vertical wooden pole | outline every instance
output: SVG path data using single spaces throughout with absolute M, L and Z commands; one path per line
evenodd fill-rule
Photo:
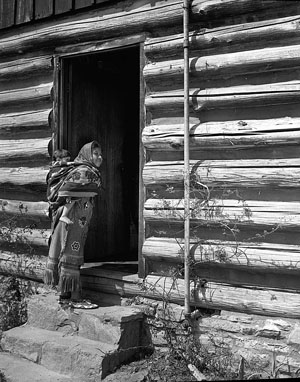
M 190 278 L 189 265 L 190 243 L 190 187 L 189 164 L 189 0 L 184 0 L 183 11 L 183 23 L 184 39 L 183 43 L 184 55 L 184 239 L 185 245 L 184 256 L 185 262 L 184 260 L 185 269 L 184 273 L 185 291 L 185 315 L 190 316 Z

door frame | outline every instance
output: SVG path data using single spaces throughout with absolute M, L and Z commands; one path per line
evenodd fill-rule
M 64 90 L 63 85 L 65 80 L 64 75 L 64 59 L 83 55 L 110 51 L 123 48 L 125 49 L 131 46 L 139 46 L 140 56 L 140 92 L 139 96 L 140 102 L 139 133 L 139 199 L 138 214 L 139 218 L 138 229 L 138 276 L 142 278 L 146 275 L 146 264 L 142 254 L 142 249 L 145 238 L 145 227 L 143 209 L 144 211 L 145 189 L 142 177 L 142 171 L 146 160 L 145 153 L 142 142 L 142 132 L 145 126 L 145 90 L 143 74 L 143 69 L 145 64 L 144 45 L 147 36 L 145 32 L 137 35 L 129 36 L 122 38 L 95 41 L 88 43 L 77 44 L 56 48 L 53 57 L 54 76 L 53 85 L 53 108 L 51 124 L 52 132 L 52 152 L 57 149 L 62 148 L 65 141 L 66 133 L 66 124 L 65 122 L 67 117 L 64 108 Z

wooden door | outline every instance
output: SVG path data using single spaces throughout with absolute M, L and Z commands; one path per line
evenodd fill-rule
M 95 198 L 95 207 L 85 251 L 85 261 L 125 261 L 138 259 L 138 237 L 139 151 L 140 135 L 139 130 L 139 94 L 140 81 L 139 46 L 94 54 L 85 55 L 64 59 L 63 66 L 64 128 L 63 141 L 74 157 L 85 143 L 96 139 L 101 145 L 104 159 L 101 169 L 103 184 L 99 196 Z

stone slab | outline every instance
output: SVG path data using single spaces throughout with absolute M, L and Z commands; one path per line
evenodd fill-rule
M 57 372 L 51 371 L 46 368 L 42 366 L 27 360 L 23 359 L 11 354 L 4 352 L 0 352 L 0 370 L 4 375 L 7 381 L 12 382 L 74 382 L 80 382 L 81 380 L 61 375 Z
M 45 293 L 33 296 L 28 302 L 28 325 L 48 330 L 60 332 L 67 334 L 75 333 L 82 337 L 101 342 L 118 346 L 118 350 L 126 349 L 143 345 L 147 346 L 151 344 L 150 336 L 145 335 L 144 324 L 144 315 L 141 309 L 123 306 L 108 306 L 90 310 L 67 308 L 62 308 L 58 303 L 58 296 L 53 293 Z
M 298 324 L 296 324 L 289 336 L 288 340 L 288 344 L 291 345 L 293 345 L 299 352 L 300 350 L 300 325 Z
M 43 366 L 50 370 L 55 371 L 61 374 L 76 377 L 81 377 L 82 382 L 98 382 L 117 366 L 124 361 L 125 353 L 119 354 L 116 350 L 116 346 L 105 344 L 87 339 L 82 337 L 67 335 L 63 333 L 45 330 L 46 329 L 34 328 L 27 325 L 11 329 L 3 333 L 1 344 L 3 350 L 24 358 Z

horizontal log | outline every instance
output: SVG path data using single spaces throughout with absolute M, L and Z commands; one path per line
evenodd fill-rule
M 261 288 L 254 288 L 234 287 L 229 285 L 214 283 L 208 283 L 205 288 L 200 289 L 200 292 L 192 293 L 191 306 L 240 312 L 245 313 L 281 317 L 300 318 L 300 301 L 298 293 L 294 293 L 275 290 L 268 290 Z M 114 277 L 114 272 L 110 271 L 110 278 L 101 276 L 101 270 L 98 270 L 99 276 L 94 269 L 93 275 L 89 277 L 87 271 L 82 274 L 83 287 L 104 293 L 116 294 L 125 297 L 140 296 L 157 300 L 167 299 L 169 302 L 184 305 L 184 280 L 171 277 L 154 276 L 149 275 L 143 280 L 137 278 L 137 275 L 130 275 L 126 274 L 122 277 Z M 195 287 L 191 281 L 191 293 Z
M 16 186 L 17 185 L 27 186 L 34 185 L 41 187 L 46 187 L 46 177 L 50 167 L 22 167 L 10 168 L 2 167 L 0 170 L 0 186 L 6 185 L 8 184 Z
M 0 140 L 0 163 L 6 163 L 13 161 L 15 162 L 18 161 L 23 164 L 28 162 L 37 161 L 43 161 L 49 163 L 50 159 L 48 152 L 48 144 L 51 138 L 50 135 L 48 138 L 26 139 L 19 140 L 15 139 Z M 38 163 L 41 164 L 41 162 Z
M 212 109 L 221 109 L 243 107 L 253 107 L 270 105 L 289 104 L 298 103 L 300 99 L 300 81 L 290 81 L 290 82 L 256 85 L 237 86 L 222 88 L 208 88 L 203 90 L 190 88 L 190 104 L 195 110 Z M 146 97 L 145 103 L 150 109 L 161 108 L 166 108 L 170 109 L 178 107 L 178 103 L 184 102 L 184 97 L 183 90 L 152 93 Z
M 189 104 L 189 111 L 191 119 L 194 123 L 198 123 L 202 120 L 208 121 L 215 120 L 230 120 L 233 115 L 233 111 L 236 119 L 249 119 L 256 114 L 261 118 L 265 117 L 269 119 L 271 114 L 276 118 L 286 117 L 288 115 L 298 115 L 294 112 L 297 110 L 297 103 L 294 103 L 294 98 L 293 93 L 288 94 L 285 100 L 285 95 L 278 92 L 272 94 L 268 93 L 255 95 L 242 95 L 223 97 L 222 96 L 203 99 L 191 96 Z M 147 114 L 147 124 L 149 125 L 152 121 L 156 124 L 170 124 L 172 120 L 176 123 L 183 123 L 183 97 L 158 97 L 146 96 L 145 103 Z M 273 114 L 276 108 L 275 114 Z
M 0 215 L 4 213 L 5 214 L 13 214 L 17 216 L 20 215 L 36 216 L 42 218 L 48 218 L 48 203 L 44 201 L 35 202 L 27 201 L 14 200 L 4 199 L 0 199 Z
M 300 269 L 300 245 L 290 245 L 266 243 L 215 241 L 208 241 L 190 239 L 190 252 L 194 265 L 198 265 L 208 264 L 213 268 L 214 264 L 218 264 L 226 266 L 235 266 L 268 270 L 276 270 L 280 271 Z M 184 264 L 184 240 L 180 239 L 153 237 L 149 237 L 144 243 L 142 253 L 145 259 L 160 262 L 169 262 L 177 264 Z
M 43 75 L 48 74 L 52 76 L 53 69 L 51 61 L 52 56 L 48 55 L 40 55 L 37 57 L 21 58 L 23 59 L 16 58 L 9 61 L 3 62 L 0 63 L 0 81 L 8 80 L 33 77 L 39 75 Z
M 51 106 L 50 101 L 51 103 L 51 91 L 53 83 L 42 84 L 25 88 L 13 89 L 4 91 L 0 91 L 0 107 L 16 105 L 21 106 L 27 105 L 31 103 L 34 107 L 38 103 L 48 103 L 48 105 L 45 105 L 45 108 Z
M 41 229 L 26 227 L 28 228 L 16 227 L 12 229 L 11 227 L 7 227 L 3 225 L 1 228 L 0 242 L 4 245 L 8 245 L 12 244 L 13 247 L 22 247 L 26 248 L 30 252 L 35 247 L 40 247 L 44 250 L 47 250 L 48 246 L 48 240 L 50 236 L 51 230 L 49 229 Z
M 291 145 L 300 143 L 300 118 L 277 118 L 279 119 L 258 120 L 254 120 L 210 122 L 194 124 L 190 124 L 190 149 L 195 150 L 200 148 L 207 149 L 225 149 L 223 148 L 237 149 L 262 146 L 264 147 L 277 145 Z M 157 150 L 183 150 L 184 142 L 184 124 L 172 124 L 170 125 L 148 125 L 143 129 L 142 138 L 143 143 L 146 149 Z
M 279 291 L 236 287 L 214 283 L 207 283 L 205 288 L 196 289 L 191 281 L 191 305 L 201 306 L 207 308 L 234 311 L 243 313 L 283 317 L 300 318 L 300 301 L 298 293 L 291 293 Z M 184 297 L 184 280 L 179 279 L 175 280 L 171 277 L 147 276 L 144 284 L 145 288 L 149 290 L 149 298 L 151 293 L 153 297 L 168 298 L 173 302 L 182 304 Z
M 298 18 L 294 16 L 291 17 L 281 18 L 271 20 L 245 23 L 246 24 L 231 25 L 225 27 L 202 29 L 198 32 L 196 31 L 190 32 L 189 45 L 191 55 L 194 55 L 193 50 L 201 50 L 202 55 L 213 54 L 224 52 L 229 52 L 271 47 L 285 44 L 299 41 L 300 32 L 298 26 Z M 148 38 L 145 43 L 145 54 L 151 60 L 157 60 L 168 56 L 183 55 L 182 49 L 183 45 L 183 33 L 176 35 Z
M 12 131 L 17 132 L 24 129 L 46 129 L 50 130 L 49 121 L 49 116 L 51 109 L 44 110 L 35 110 L 23 112 L 10 113 L 6 114 L 0 114 L 0 136 L 10 135 Z
M 256 14 L 262 11 L 267 11 L 270 16 L 277 12 L 284 12 L 292 14 L 298 14 L 300 11 L 300 5 L 296 2 L 292 1 L 276 0 L 259 1 L 247 0 L 193 0 L 191 6 L 191 11 L 194 16 L 202 20 L 209 20 L 230 17 L 230 19 L 237 15 L 246 14 L 254 12 Z
M 125 2 L 120 2 L 116 4 L 109 3 L 105 9 L 98 9 L 87 12 L 82 17 L 82 14 L 75 14 L 59 20 L 52 20 L 41 22 L 38 29 L 36 26 L 30 26 L 18 29 L 17 38 L 13 39 L 11 33 L 3 33 L 0 42 L 0 51 L 1 55 L 10 55 L 15 54 L 19 51 L 25 52 L 41 47 L 53 47 L 70 43 L 89 41 L 123 35 L 128 35 L 160 27 L 179 25 L 181 24 L 183 15 L 182 10 L 182 2 L 178 0 L 168 1 L 156 1 L 155 6 L 151 0 L 140 0 L 133 3 Z
M 239 286 L 256 287 L 268 289 L 274 289 L 286 291 L 299 291 L 300 285 L 299 270 L 295 269 L 288 269 L 281 268 L 277 269 L 273 268 L 268 268 L 240 266 L 236 266 L 228 264 L 208 263 L 199 262 L 194 264 L 190 267 L 190 271 L 193 277 L 197 277 L 202 280 L 206 280 L 212 282 L 228 284 L 234 286 Z M 147 266 L 148 274 L 155 275 L 160 275 L 172 277 L 175 275 L 181 275 L 183 278 L 184 270 L 183 264 L 178 264 L 170 262 L 160 262 L 147 260 Z
M 290 159 L 269 159 L 237 160 L 204 160 L 200 161 L 190 160 L 190 172 L 192 181 L 196 182 L 200 182 L 210 188 L 217 188 L 226 186 L 228 189 L 233 188 L 252 187 L 250 188 L 270 187 L 274 188 L 291 187 L 300 187 L 300 160 L 296 158 Z M 143 171 L 143 179 L 146 186 L 153 184 L 183 184 L 183 173 L 184 165 L 183 161 L 162 161 L 154 162 L 147 162 Z
M 253 201 L 223 200 L 212 199 L 208 201 L 197 199 L 190 199 L 190 209 L 191 213 L 190 218 L 192 224 L 202 226 L 220 225 L 225 227 L 236 224 L 242 226 L 250 227 L 254 226 L 269 227 L 277 227 L 281 229 L 299 229 L 300 223 L 300 202 L 294 202 Z M 145 202 L 144 217 L 146 222 L 154 222 L 159 221 L 179 223 L 182 224 L 184 215 L 184 199 L 150 199 Z
M 291 46 L 275 47 L 245 51 L 223 54 L 218 54 L 210 56 L 197 56 L 191 57 L 189 63 L 191 76 L 207 80 L 210 78 L 222 77 L 231 78 L 240 75 L 244 75 L 252 73 L 261 73 L 279 70 L 289 70 L 300 66 L 300 45 L 289 45 Z M 144 76 L 146 80 L 161 80 L 166 77 L 182 76 L 184 65 L 183 59 L 176 59 L 165 61 L 148 63 L 144 68 Z
M 107 39 L 99 41 L 92 42 L 88 42 L 74 45 L 75 44 L 59 46 L 55 48 L 55 52 L 59 54 L 72 55 L 72 53 L 83 53 L 83 54 L 99 52 L 104 51 L 108 49 L 117 49 L 121 47 L 140 44 L 146 37 L 147 33 L 141 31 L 141 33 L 124 36 L 123 35 L 112 39 Z
M 24 254 L 16 254 L 12 252 L 4 251 L 0 251 L 0 273 L 18 277 L 31 279 L 39 281 L 43 281 L 43 277 L 46 261 L 46 257 L 42 256 L 31 256 Z

